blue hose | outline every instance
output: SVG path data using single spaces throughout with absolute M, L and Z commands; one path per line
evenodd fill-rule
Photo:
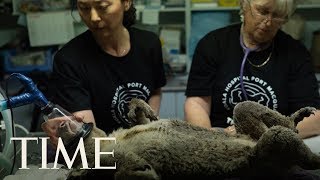
M 24 86 L 25 88 L 25 93 L 23 93 L 23 94 L 6 99 L 0 101 L 0 110 L 3 116 L 4 118 L 6 128 L 7 127 L 14 127 L 13 123 L 10 122 L 11 116 L 6 115 L 8 114 L 2 112 L 3 111 L 9 108 L 12 108 L 28 104 L 35 103 L 37 106 L 44 107 L 49 103 L 47 99 L 44 96 L 38 89 L 31 79 L 21 74 L 17 73 L 14 73 L 9 76 L 17 78 Z M 13 148 L 15 147 L 8 145 L 10 144 L 10 140 L 13 135 L 13 132 L 11 128 L 8 128 L 6 135 L 6 140 L 4 149 L 3 153 L 4 154 L 0 153 L 0 167 L 5 167 L 7 172 L 11 171 L 12 164 L 10 160 L 11 156 L 15 154 Z
M 41 108 L 46 106 L 49 102 L 48 101 L 42 93 L 42 92 L 38 90 L 38 89 L 31 79 L 19 73 L 14 73 L 9 76 L 17 78 L 24 86 L 25 88 L 25 93 L 22 94 L 17 96 L 12 97 L 6 100 L 0 102 L 0 111 L 2 111 L 9 108 L 8 105 L 10 103 L 11 108 L 17 107 L 28 104 L 34 103 Z

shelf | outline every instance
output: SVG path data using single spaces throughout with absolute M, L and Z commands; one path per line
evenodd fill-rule
M 211 8 L 213 7 L 193 7 L 192 6 L 191 11 L 230 11 L 239 10 L 239 7 L 217 7 Z
M 191 5 L 191 11 L 230 11 L 239 10 L 239 7 L 218 7 L 220 6 L 214 7 L 192 7 Z M 302 4 L 297 6 L 297 9 L 316 9 L 320 8 L 320 4 Z
M 297 9 L 316 9 L 320 8 L 320 4 L 301 4 L 303 5 L 298 5 Z
M 163 12 L 184 12 L 185 10 L 185 8 L 183 7 L 169 7 L 161 9 L 158 11 Z
M 185 12 L 186 8 L 184 7 L 167 7 L 163 6 L 159 7 L 151 7 L 140 5 L 135 7 L 137 10 L 137 11 L 142 12 L 145 10 L 158 10 L 160 12 Z

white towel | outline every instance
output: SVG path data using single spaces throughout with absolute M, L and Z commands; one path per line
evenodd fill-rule
M 311 151 L 320 156 L 320 136 L 317 136 L 309 138 L 303 140 L 306 145 L 311 149 Z

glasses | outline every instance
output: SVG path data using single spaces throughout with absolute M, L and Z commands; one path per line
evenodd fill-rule
M 251 10 L 251 15 L 255 18 L 260 20 L 265 23 L 269 21 L 270 21 L 278 25 L 281 25 L 285 23 L 288 19 L 289 18 L 279 15 L 275 14 L 266 9 L 262 7 L 260 8 L 256 8 L 252 7 L 251 3 L 249 1 L 250 12 Z

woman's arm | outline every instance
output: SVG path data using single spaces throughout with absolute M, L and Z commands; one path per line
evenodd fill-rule
M 184 107 L 185 115 L 185 120 L 189 123 L 194 125 L 203 127 L 207 128 L 211 128 L 211 123 L 209 115 L 210 114 L 211 102 L 211 97 L 209 96 L 206 96 L 202 97 L 187 97 Z
M 288 55 L 288 59 L 290 59 L 290 63 L 287 65 L 290 65 L 289 83 L 287 88 L 288 90 L 289 112 L 293 113 L 294 112 L 302 107 L 310 106 L 314 107 L 319 108 L 319 89 L 317 79 L 314 73 L 311 54 L 306 47 L 296 41 L 292 42 L 288 49 L 290 49 L 290 53 Z M 309 117 L 305 118 L 297 124 L 297 128 L 299 132 L 299 136 L 302 138 L 306 138 L 320 134 L 320 115 L 319 111 L 316 111 L 315 115 L 310 115 Z
M 297 124 L 297 128 L 299 132 L 299 136 L 302 138 L 306 138 L 314 136 L 320 135 L 320 110 L 317 110 L 314 115 L 310 115 L 310 116 L 305 118 Z
M 162 93 L 161 88 L 159 88 L 155 90 L 154 91 L 151 96 L 148 102 L 148 103 L 158 117 L 159 115 L 161 100 Z

